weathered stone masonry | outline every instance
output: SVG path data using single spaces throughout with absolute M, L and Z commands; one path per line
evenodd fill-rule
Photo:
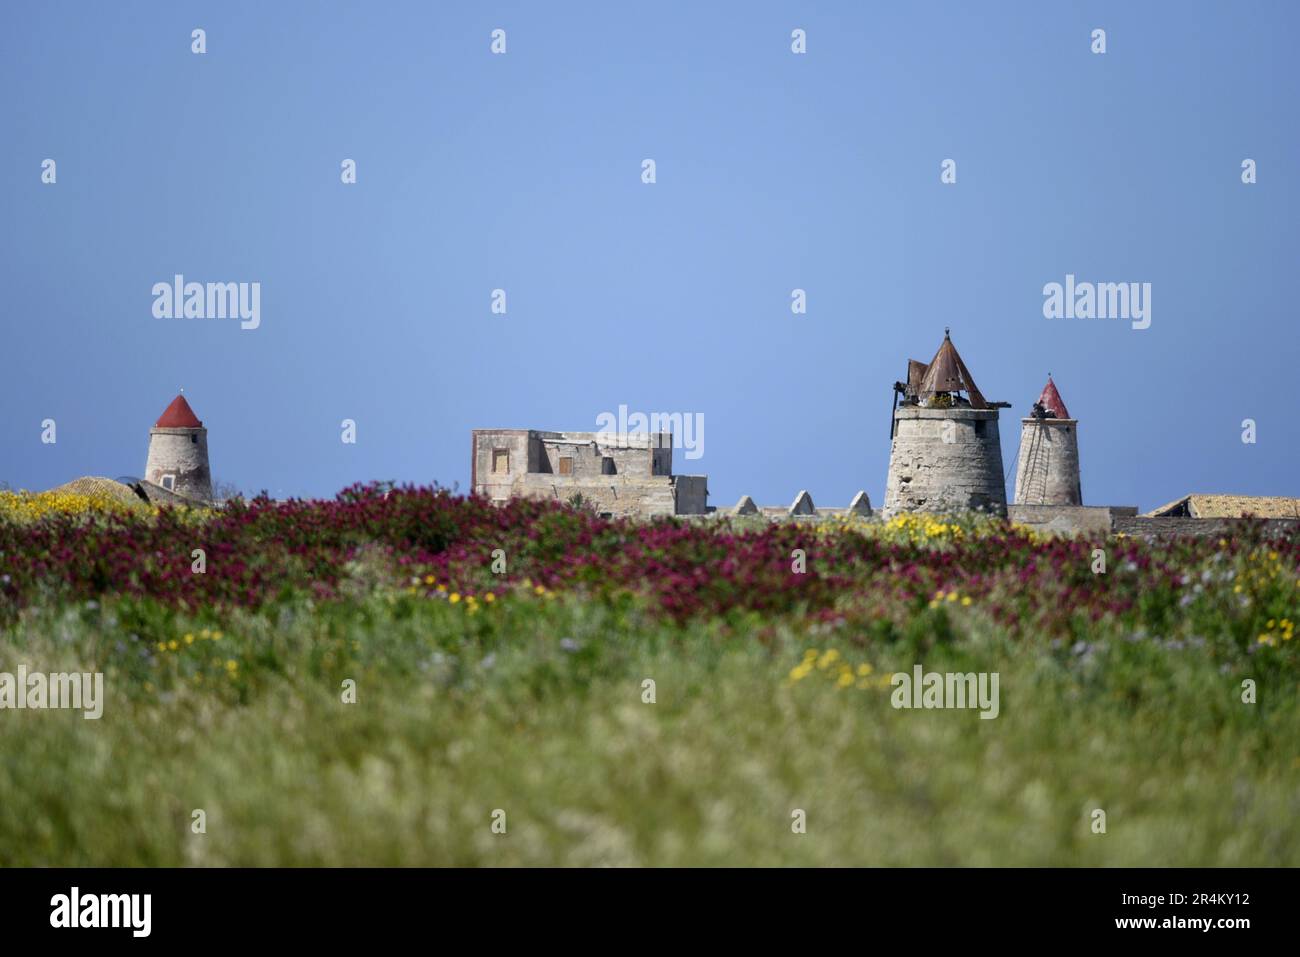
M 902 512 L 953 512 L 977 510 L 1006 515 L 1006 494 L 1003 474 L 997 409 L 931 408 L 904 406 L 895 410 L 895 426 L 883 510 L 886 517 Z
M 182 395 L 178 395 L 167 408 L 151 430 L 144 478 L 147 482 L 190 500 L 207 503 L 213 499 L 208 453 L 207 432 Z
M 652 434 L 589 432 L 558 432 L 518 429 L 481 429 L 472 431 L 472 490 L 497 502 L 522 497 L 571 502 L 578 496 L 597 511 L 611 517 L 651 518 L 660 516 L 705 514 L 707 506 L 707 476 L 672 475 L 672 436 L 666 433 Z

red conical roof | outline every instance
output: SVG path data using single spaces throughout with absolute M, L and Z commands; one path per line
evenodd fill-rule
M 196 416 L 183 395 L 178 395 L 168 406 L 155 424 L 155 428 L 202 428 L 202 423 Z
M 1040 404 L 1056 418 L 1066 419 L 1071 418 L 1057 389 L 1050 375 L 1048 381 L 1038 400 Z

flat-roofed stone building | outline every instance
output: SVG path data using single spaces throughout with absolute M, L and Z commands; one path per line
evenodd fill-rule
M 471 491 L 499 503 L 520 497 L 586 504 L 608 517 L 652 518 L 661 516 L 705 514 L 707 506 L 707 475 L 672 475 L 672 434 L 666 433 L 562 432 L 525 429 L 477 429 L 472 431 Z

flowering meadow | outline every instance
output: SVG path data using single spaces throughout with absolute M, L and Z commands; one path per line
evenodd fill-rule
M 235 500 L 218 509 L 128 508 L 0 493 L 0 670 L 103 672 L 107 702 L 98 721 L 74 711 L 0 710 L 0 864 L 96 865 L 445 864 L 1033 864 L 1300 864 L 1300 640 L 1300 538 L 1243 522 L 1228 538 L 1049 538 L 991 519 L 927 517 L 770 522 L 761 518 L 616 522 L 552 503 L 514 502 L 502 507 L 435 488 L 350 487 L 330 501 Z M 1002 705 L 993 721 L 969 710 L 895 708 L 890 677 L 920 665 L 930 671 L 999 674 Z M 509 823 L 504 835 L 490 829 L 498 809 Z M 805 812 L 806 831 L 791 829 L 793 812 Z

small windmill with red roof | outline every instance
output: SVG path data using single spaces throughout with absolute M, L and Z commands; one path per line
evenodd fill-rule
M 150 431 L 150 440 L 144 478 L 147 482 L 189 499 L 207 503 L 213 500 L 207 441 L 207 431 L 185 398 L 182 389 L 163 412 Z
M 1037 418 L 1047 418 L 1070 419 L 1069 413 L 1049 372 L 1047 383 L 1033 408 L 1033 416 Z
M 1071 418 L 1058 389 L 1049 372 L 1047 383 L 1033 406 L 1029 417 L 1022 419 L 1022 433 L 1018 461 L 1014 505 L 1058 505 L 1077 506 L 1082 504 L 1080 471 L 1076 419 Z

